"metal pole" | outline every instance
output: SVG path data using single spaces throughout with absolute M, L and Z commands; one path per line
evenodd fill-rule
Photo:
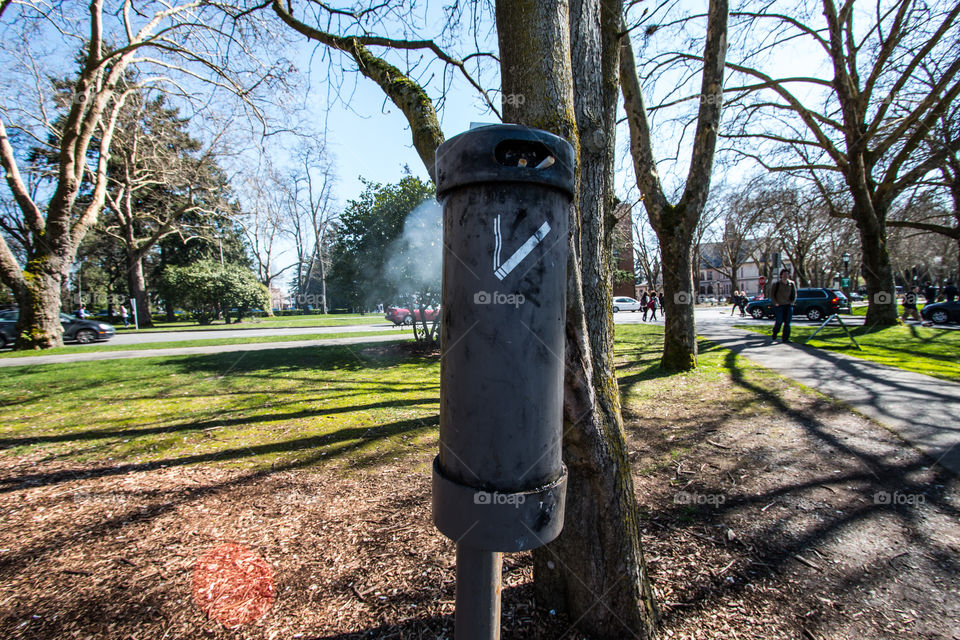
M 500 640 L 502 553 L 486 551 L 456 543 L 456 591 L 455 636 L 456 640 Z

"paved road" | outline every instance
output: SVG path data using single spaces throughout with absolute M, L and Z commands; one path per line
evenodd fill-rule
M 318 327 L 267 327 L 259 328 L 255 326 L 218 329 L 204 329 L 173 331 L 126 332 L 122 331 L 109 341 L 110 344 L 131 345 L 158 342 L 172 342 L 179 341 L 288 335 L 292 336 L 308 334 L 345 333 L 382 330 L 395 327 L 394 323 L 384 322 L 373 324 Z
M 89 352 L 81 352 L 42 356 L 32 356 L 0 359 L 0 368 L 7 367 L 40 365 L 87 361 L 133 358 L 212 354 L 228 352 L 256 351 L 260 350 L 298 348 L 313 346 L 343 345 L 373 342 L 381 342 L 411 339 L 411 333 L 399 333 L 380 336 L 364 336 L 348 338 L 324 339 L 208 346 L 184 347 L 178 348 Z

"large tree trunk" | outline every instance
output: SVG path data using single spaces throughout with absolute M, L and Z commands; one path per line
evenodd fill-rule
M 893 270 L 886 244 L 886 234 L 881 224 L 872 223 L 873 216 L 854 215 L 854 219 L 860 232 L 862 255 L 861 273 L 866 283 L 869 304 L 865 324 L 869 325 L 890 326 L 897 324 L 898 319 Z
M 605 219 L 611 206 L 613 111 L 609 89 L 616 91 L 616 57 L 612 61 L 614 71 L 613 84 L 604 95 L 601 70 L 609 81 L 610 59 L 601 60 L 601 9 L 599 0 L 577 0 L 571 16 L 566 1 L 510 0 L 497 3 L 503 95 L 525 99 L 504 100 L 504 120 L 549 130 L 570 140 L 580 150 L 578 202 L 583 206 L 581 244 L 575 240 L 582 218 L 576 207 L 572 209 L 568 290 L 563 457 L 569 472 L 564 530 L 556 541 L 534 552 L 536 593 L 541 606 L 567 612 L 579 629 L 595 638 L 652 637 L 656 622 L 656 612 L 640 545 L 638 516 L 620 410 L 613 360 L 609 227 Z M 577 87 L 585 92 L 574 106 L 570 42 L 571 25 L 577 39 L 577 71 L 596 76 L 577 79 Z M 605 36 L 615 39 L 618 9 L 602 17 L 614 26 Z M 583 275 L 589 281 L 581 283 L 581 250 Z
M 135 300 L 136 306 L 137 323 L 140 328 L 153 327 L 152 319 L 143 271 L 142 256 L 140 252 L 127 250 L 128 285 L 131 297 Z
M 61 305 L 61 284 L 66 280 L 59 265 L 63 263 L 53 255 L 31 257 L 23 274 L 23 282 L 15 291 L 18 295 L 19 317 L 16 327 L 17 335 L 15 349 L 44 349 L 62 346 L 63 329 L 59 316 Z
M 664 302 L 663 314 L 665 327 L 664 336 L 664 347 L 660 365 L 666 369 L 680 371 L 695 368 L 697 363 L 697 353 L 696 330 L 694 318 L 694 293 L 692 274 L 692 235 L 685 233 L 681 225 L 667 225 L 663 233 L 657 232 L 660 243 L 663 266 Z M 670 220 L 669 214 L 663 217 Z

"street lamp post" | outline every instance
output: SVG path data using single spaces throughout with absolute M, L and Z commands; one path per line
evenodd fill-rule
M 841 284 L 846 285 L 842 287 L 845 296 L 849 299 L 851 284 L 849 277 L 849 271 L 850 255 L 848 252 L 844 252 L 841 257 L 842 259 L 844 269 L 843 274 L 844 279 Z

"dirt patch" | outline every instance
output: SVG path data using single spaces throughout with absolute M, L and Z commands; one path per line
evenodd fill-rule
M 340 461 L 300 469 L 295 463 L 256 472 L 208 465 L 173 468 L 122 468 L 0 457 L 0 638 L 181 638 L 331 639 L 451 637 L 455 580 L 453 545 L 434 530 L 430 517 L 429 454 L 420 454 L 371 469 L 355 469 Z M 835 404 L 771 376 L 745 372 L 703 390 L 671 383 L 625 412 L 638 499 L 645 514 L 643 540 L 667 638 L 894 638 L 957 639 L 960 610 L 957 576 L 960 535 L 957 481 L 878 426 Z M 240 545 L 260 557 L 273 579 L 270 606 L 263 617 L 232 630 L 205 614 L 193 594 L 199 559 L 229 544 Z M 504 570 L 504 638 L 578 640 L 565 617 L 534 607 L 530 554 L 507 555 Z

